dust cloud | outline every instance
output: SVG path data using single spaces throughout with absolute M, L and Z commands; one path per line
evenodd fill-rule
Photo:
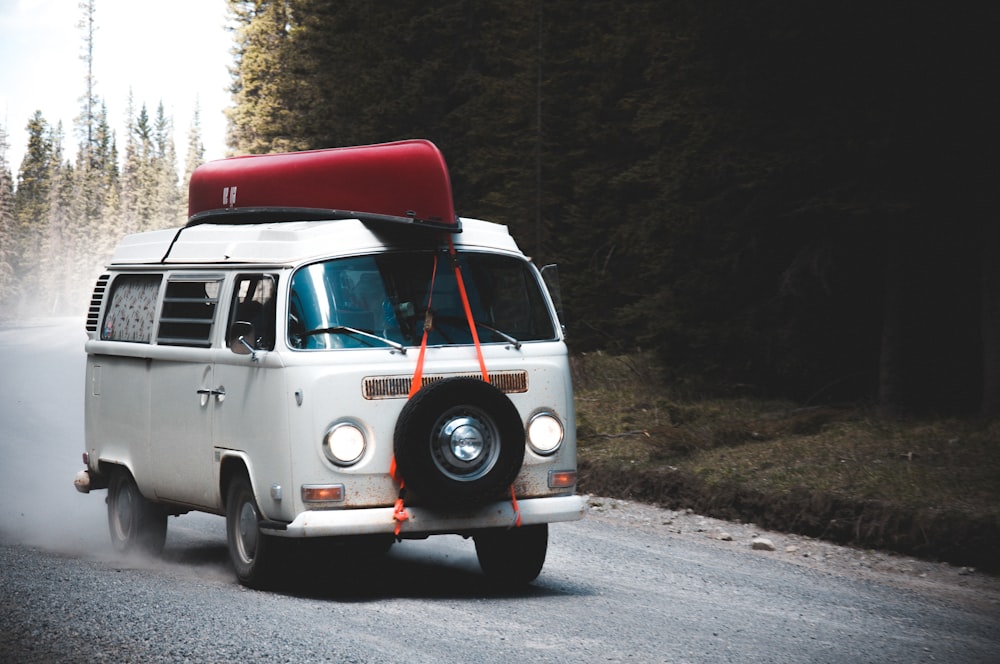
M 84 435 L 85 323 L 83 317 L 42 319 L 0 323 L 0 543 L 17 543 L 65 553 L 105 552 L 111 548 L 107 532 L 104 491 L 86 495 L 76 492 L 72 482 L 74 475 L 83 468 Z

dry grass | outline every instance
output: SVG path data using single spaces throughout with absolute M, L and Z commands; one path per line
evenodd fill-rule
M 854 542 L 949 558 L 1000 559 L 1000 422 L 953 419 L 884 419 L 867 407 L 801 407 L 789 402 L 734 398 L 693 401 L 673 398 L 658 380 L 648 358 L 593 354 L 574 359 L 582 491 L 638 498 L 675 507 L 690 507 L 723 516 Z M 970 547 L 986 547 L 987 551 L 969 552 Z

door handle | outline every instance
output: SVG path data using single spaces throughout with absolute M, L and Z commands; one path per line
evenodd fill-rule
M 206 399 L 213 394 L 216 398 L 216 402 L 220 403 L 224 400 L 226 393 L 224 386 L 219 386 L 218 388 L 212 389 L 202 388 L 197 390 L 196 393 L 203 396 L 203 404 L 204 406 L 204 399 Z

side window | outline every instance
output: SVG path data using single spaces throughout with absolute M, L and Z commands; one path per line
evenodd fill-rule
M 258 350 L 273 350 L 275 342 L 275 325 L 276 309 L 275 304 L 276 276 L 268 274 L 241 274 L 236 277 L 232 302 L 230 308 L 229 325 L 238 322 L 247 322 L 253 325 L 254 348 Z
M 134 275 L 122 275 L 114 280 L 109 302 L 101 330 L 100 339 L 105 340 L 151 343 L 154 319 L 162 276 L 157 274 L 136 274 Z
M 176 277 L 170 279 L 166 286 L 157 339 L 158 344 L 204 347 L 210 347 L 221 282 L 221 278 L 204 278 Z

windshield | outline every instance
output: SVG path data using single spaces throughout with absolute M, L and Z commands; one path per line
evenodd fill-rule
M 448 253 L 438 253 L 436 275 L 434 252 L 412 251 L 329 260 L 300 268 L 292 277 L 288 316 L 288 343 L 294 349 L 353 348 L 420 344 L 426 320 L 430 323 L 428 345 L 471 344 L 472 338 Z M 485 343 L 511 343 L 517 346 L 522 342 L 556 339 L 556 329 L 534 273 L 525 261 L 514 257 L 484 253 L 458 253 L 458 259 L 480 342 Z M 429 300 L 431 313 L 427 316 Z M 430 294 L 433 273 L 433 290 Z

